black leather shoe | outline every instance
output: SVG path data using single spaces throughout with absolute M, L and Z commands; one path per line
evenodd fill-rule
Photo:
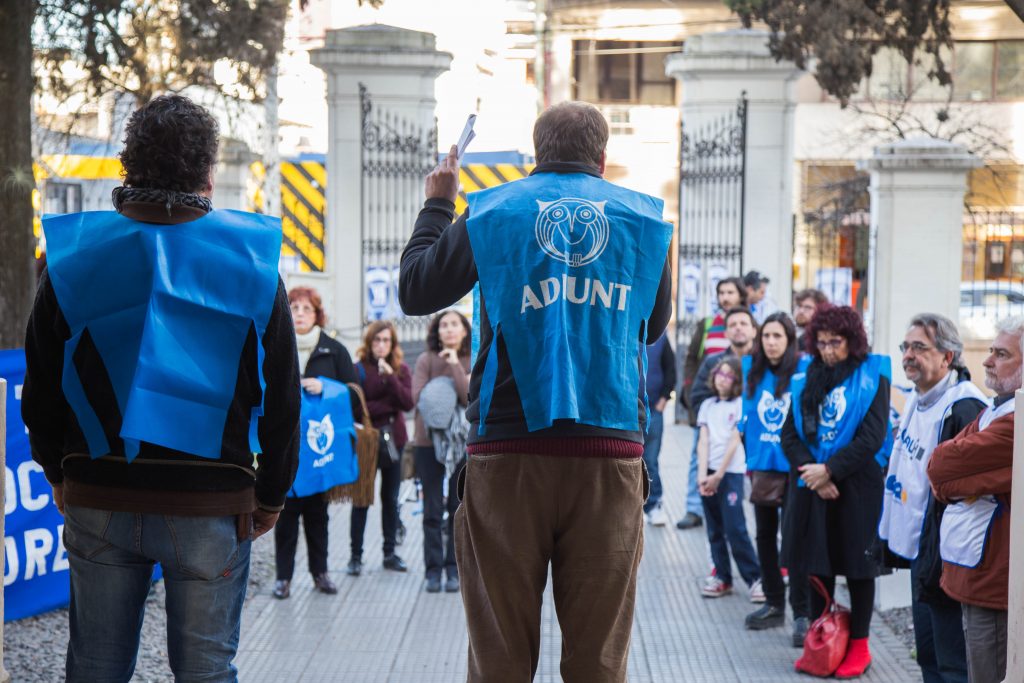
M 441 593 L 441 581 L 440 577 L 433 576 L 429 576 L 426 580 L 426 585 L 425 590 L 429 593 Z
M 407 572 L 407 566 L 402 559 L 397 554 L 391 553 L 393 554 L 386 555 L 383 560 L 383 567 L 389 570 L 399 572 Z
M 687 512 L 685 516 L 675 524 L 677 528 L 683 530 L 701 527 L 703 524 L 703 518 L 693 512 Z
M 313 576 L 314 585 L 316 590 L 326 594 L 332 595 L 338 593 L 337 588 L 331 581 L 326 573 L 322 573 Z
M 766 604 L 757 610 L 747 615 L 745 619 L 745 625 L 748 630 L 762 630 L 776 627 L 783 626 L 785 621 L 785 614 L 784 610 L 774 606 Z
M 346 573 L 350 576 L 360 576 L 362 570 L 363 564 L 360 556 L 352 556 L 347 566 Z
M 792 643 L 793 647 L 799 648 L 803 648 L 805 638 L 809 628 L 809 619 L 806 617 L 796 617 L 793 624 Z
M 446 582 L 445 587 L 445 592 L 450 593 L 458 593 L 460 590 L 460 586 L 459 577 L 456 575 L 449 575 Z
M 286 599 L 290 597 L 290 580 L 276 580 L 272 594 L 274 598 L 281 599 Z

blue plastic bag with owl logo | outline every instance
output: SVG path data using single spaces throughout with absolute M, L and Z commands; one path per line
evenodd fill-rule
M 819 407 L 818 425 L 815 443 L 807 445 L 818 463 L 825 463 L 833 455 L 852 441 L 877 392 L 880 380 L 883 376 L 891 380 L 891 361 L 889 356 L 870 354 L 860 366 L 838 386 L 834 388 Z M 791 385 L 794 422 L 799 437 L 806 442 L 803 426 L 803 417 L 799 404 L 807 377 L 794 375 Z M 882 447 L 875 457 L 880 466 L 886 467 L 893 444 L 892 429 L 885 429 L 886 437 Z
M 355 445 L 356 436 L 348 389 L 345 384 L 319 376 L 324 388 L 318 396 L 302 390 L 301 413 L 301 433 L 298 469 L 289 497 L 303 497 L 325 492 L 333 487 L 353 483 L 358 479 L 359 471 Z
M 782 397 L 776 398 L 775 393 L 777 378 L 770 368 L 766 369 L 752 396 L 747 389 L 747 381 L 752 365 L 753 357 L 749 355 L 742 357 L 743 387 L 743 416 L 740 426 L 744 436 L 744 447 L 746 454 L 747 469 L 751 471 L 766 471 L 789 472 L 789 464 L 781 446 L 781 431 L 792 404 L 792 391 L 785 391 Z M 794 376 L 804 373 L 810 361 L 809 357 L 804 356 L 799 359 Z
M 588 173 L 541 173 L 470 195 L 467 226 L 488 319 L 494 333 L 504 341 L 529 431 L 544 429 L 560 418 L 604 428 L 635 431 L 640 428 L 637 404 L 642 373 L 646 374 L 645 324 L 653 309 L 673 227 L 662 219 L 662 200 L 616 186 Z M 497 342 L 485 362 L 480 393 L 479 434 L 486 434 L 486 421 L 497 373 Z

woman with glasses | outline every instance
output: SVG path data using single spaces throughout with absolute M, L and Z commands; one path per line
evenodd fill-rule
M 327 594 L 335 594 L 337 590 L 327 573 L 328 546 L 328 502 L 323 493 L 300 497 L 288 497 L 275 529 L 276 582 L 273 592 L 274 598 L 283 599 L 289 598 L 298 536 L 299 519 L 302 518 L 307 547 L 308 568 L 313 578 L 315 589 Z M 313 288 L 295 287 L 288 294 L 297 343 L 299 368 L 303 378 L 301 382 L 303 391 L 316 395 L 323 391 L 323 383 L 317 378 L 323 377 L 345 383 L 357 381 L 351 358 L 344 346 L 323 331 L 326 318 L 320 295 Z
M 845 306 L 821 308 L 810 322 L 805 340 L 812 359 L 805 376 L 795 375 L 791 381 L 792 407 L 782 429 L 782 444 L 792 472 L 799 477 L 798 486 L 817 494 L 805 497 L 803 505 L 792 505 L 787 509 L 783 537 L 783 559 L 803 559 L 809 574 L 819 579 L 829 594 L 834 592 L 836 575 L 845 575 L 851 600 L 850 639 L 846 655 L 834 673 L 837 678 L 858 678 L 871 665 L 868 637 L 879 567 L 876 536 L 882 503 L 884 478 L 883 467 L 892 444 L 889 424 L 890 358 L 870 353 L 862 320 L 856 310 Z M 825 597 L 811 592 L 811 614 L 818 615 L 825 609 Z M 802 657 L 794 665 L 802 672 Z
M 744 625 L 750 630 L 760 630 L 782 626 L 785 621 L 786 588 L 779 564 L 778 536 L 781 510 L 802 494 L 810 494 L 808 490 L 798 491 L 799 477 L 791 477 L 789 463 L 783 451 L 780 434 L 791 407 L 791 383 L 793 375 L 805 372 L 810 359 L 800 353 L 796 340 L 796 326 L 787 313 L 777 312 L 766 317 L 755 341 L 753 353 L 742 358 L 744 381 L 742 434 L 752 486 L 750 500 L 753 505 L 756 527 L 756 544 L 766 602 L 761 608 L 747 615 Z M 801 648 L 809 625 L 808 584 L 801 563 L 793 561 L 786 565 L 789 573 L 790 601 L 794 617 L 792 640 L 794 646 Z
M 377 465 L 381 472 L 380 495 L 383 541 L 383 568 L 392 571 L 407 572 L 407 565 L 395 552 L 398 524 L 398 498 L 401 481 L 400 453 L 408 440 L 404 413 L 413 408 L 412 387 L 412 374 L 408 365 L 403 362 L 404 355 L 393 322 L 379 319 L 368 326 L 361 345 L 356 353 L 358 359 L 357 370 L 373 425 L 382 432 Z M 359 576 L 362 571 L 363 542 L 368 511 L 368 507 L 352 507 L 350 528 L 351 557 L 347 569 L 348 576 Z

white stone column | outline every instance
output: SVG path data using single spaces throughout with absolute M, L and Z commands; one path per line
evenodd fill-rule
M 436 78 L 450 67 L 452 55 L 437 50 L 434 34 L 375 24 L 327 31 L 324 46 L 310 52 L 311 63 L 326 72 L 329 132 L 327 162 L 326 221 L 326 271 L 329 275 L 329 291 L 324 292 L 333 327 L 339 330 L 343 342 L 350 345 L 358 342 L 362 326 L 364 300 L 363 281 L 361 207 L 361 117 L 359 84 L 365 85 L 375 105 L 384 107 L 425 129 L 433 128 L 436 102 L 434 85 Z
M 1010 553 L 1007 637 L 1007 665 L 1004 683 L 1013 683 L 1024 680 L 1024 513 L 1014 515 L 1011 510 Z M 1024 391 L 1018 390 L 1015 396 L 1014 456 L 1012 471 L 1012 496 L 1018 500 L 1022 500 L 1024 495 Z
M 221 141 L 219 157 L 215 170 L 213 201 L 215 208 L 222 209 L 246 210 L 250 165 L 259 157 L 242 141 L 231 139 L 225 139 Z
M 666 73 L 680 80 L 682 87 L 682 118 L 684 129 L 693 128 L 735 109 L 744 90 L 748 99 L 744 212 L 745 216 L 743 270 L 759 270 L 771 279 L 770 294 L 784 311 L 790 309 L 792 290 L 792 232 L 794 163 L 793 128 L 795 105 L 794 84 L 803 72 L 790 62 L 777 62 L 767 50 L 768 33 L 760 30 L 735 29 L 699 35 L 687 39 L 682 53 L 670 56 L 666 61 Z
M 983 164 L 959 144 L 929 138 L 906 140 L 877 147 L 872 157 L 859 163 L 859 169 L 870 171 L 871 221 L 868 303 L 865 318 L 874 351 L 899 358 L 898 346 L 902 341 L 910 319 L 920 312 L 940 313 L 957 322 L 962 261 L 963 203 L 968 171 Z M 896 384 L 908 384 L 899 362 L 893 362 L 893 379 Z

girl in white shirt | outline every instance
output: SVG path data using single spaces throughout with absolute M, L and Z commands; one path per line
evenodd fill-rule
M 698 485 L 702 498 L 708 537 L 715 569 L 714 575 L 706 578 L 701 594 L 710 598 L 719 597 L 732 592 L 732 568 L 730 550 L 744 580 L 750 588 L 751 602 L 764 602 L 759 563 L 748 533 L 743 506 L 745 455 L 736 427 L 742 416 L 742 377 L 739 359 L 734 356 L 722 356 L 714 366 L 709 379 L 710 388 L 715 392 L 715 397 L 704 401 L 699 409 L 697 423 L 700 433 L 698 444 Z

